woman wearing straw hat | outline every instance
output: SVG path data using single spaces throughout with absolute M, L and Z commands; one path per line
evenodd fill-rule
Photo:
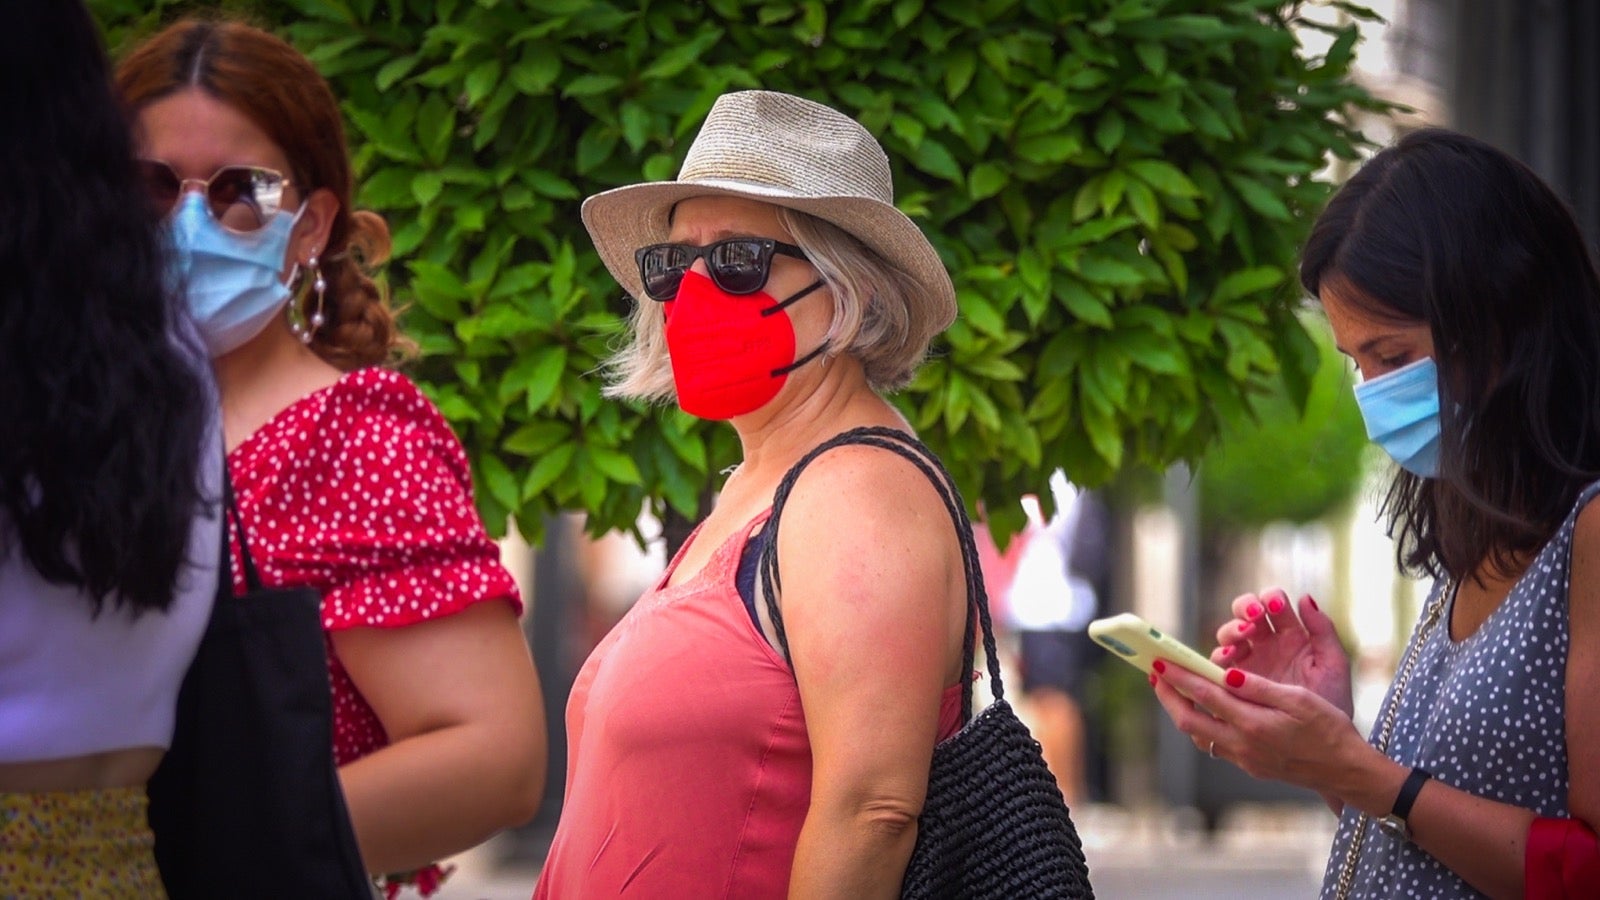
M 588 198 L 582 216 L 608 269 L 637 301 L 630 342 L 613 361 L 612 396 L 675 401 L 690 414 L 731 423 L 744 451 L 716 503 L 657 583 L 592 653 L 575 682 L 568 707 L 569 759 L 565 808 L 535 897 L 662 896 L 896 896 L 914 844 L 934 743 L 956 732 L 961 712 L 966 595 L 961 550 L 939 489 L 909 461 L 876 447 L 846 445 L 816 458 L 788 496 L 781 528 L 764 529 L 786 471 L 814 448 L 850 429 L 873 426 L 910 436 L 910 425 L 880 394 L 907 385 L 935 335 L 956 315 L 953 285 L 920 229 L 894 207 L 888 159 L 861 125 L 828 107 L 785 94 L 747 90 L 718 98 L 675 181 L 628 186 Z M 770 541 L 782 590 L 759 587 L 756 564 Z

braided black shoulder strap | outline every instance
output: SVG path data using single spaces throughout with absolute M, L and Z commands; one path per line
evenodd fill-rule
M 789 647 L 777 599 L 781 586 L 777 557 L 777 530 L 783 509 L 802 471 L 815 459 L 829 450 L 846 445 L 872 446 L 893 452 L 915 465 L 935 485 L 955 527 L 963 560 L 968 612 L 963 641 L 963 686 L 961 720 L 964 724 L 972 718 L 972 673 L 975 658 L 974 621 L 980 627 L 992 693 L 996 700 L 1003 699 L 1003 688 L 992 625 L 971 524 L 953 479 L 940 461 L 926 446 L 902 431 L 884 427 L 861 427 L 844 432 L 829 439 L 807 453 L 786 473 L 775 493 L 771 515 L 767 523 L 768 539 L 762 542 L 759 564 L 763 590 L 780 651 L 789 659 Z

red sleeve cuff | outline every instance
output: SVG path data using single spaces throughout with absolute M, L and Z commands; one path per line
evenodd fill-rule
M 1600 841 L 1595 832 L 1579 819 L 1539 818 L 1533 822 L 1528 835 L 1525 859 L 1525 900 L 1575 900 L 1600 896 Z

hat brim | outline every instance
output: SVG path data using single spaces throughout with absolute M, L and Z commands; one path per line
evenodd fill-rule
M 957 306 L 952 282 L 939 256 L 917 225 L 897 208 L 874 198 L 847 195 L 801 196 L 770 185 L 719 179 L 703 179 L 694 181 L 651 182 L 615 188 L 587 198 L 581 209 L 581 218 L 610 274 L 636 299 L 644 296 L 634 253 L 638 248 L 668 240 L 670 212 L 676 203 L 695 197 L 726 196 L 751 199 L 800 211 L 838 226 L 913 279 L 921 290 L 911 299 L 913 316 L 925 317 L 936 333 L 949 326 L 956 316 Z

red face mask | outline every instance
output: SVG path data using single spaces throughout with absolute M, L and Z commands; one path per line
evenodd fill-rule
M 703 419 L 724 420 L 756 411 L 779 394 L 788 373 L 821 354 L 827 342 L 796 361 L 795 332 L 785 308 L 824 285 L 820 280 L 781 302 L 764 292 L 735 296 L 724 292 L 703 274 L 685 271 L 676 298 L 664 303 L 665 334 L 679 405 L 684 411 Z

